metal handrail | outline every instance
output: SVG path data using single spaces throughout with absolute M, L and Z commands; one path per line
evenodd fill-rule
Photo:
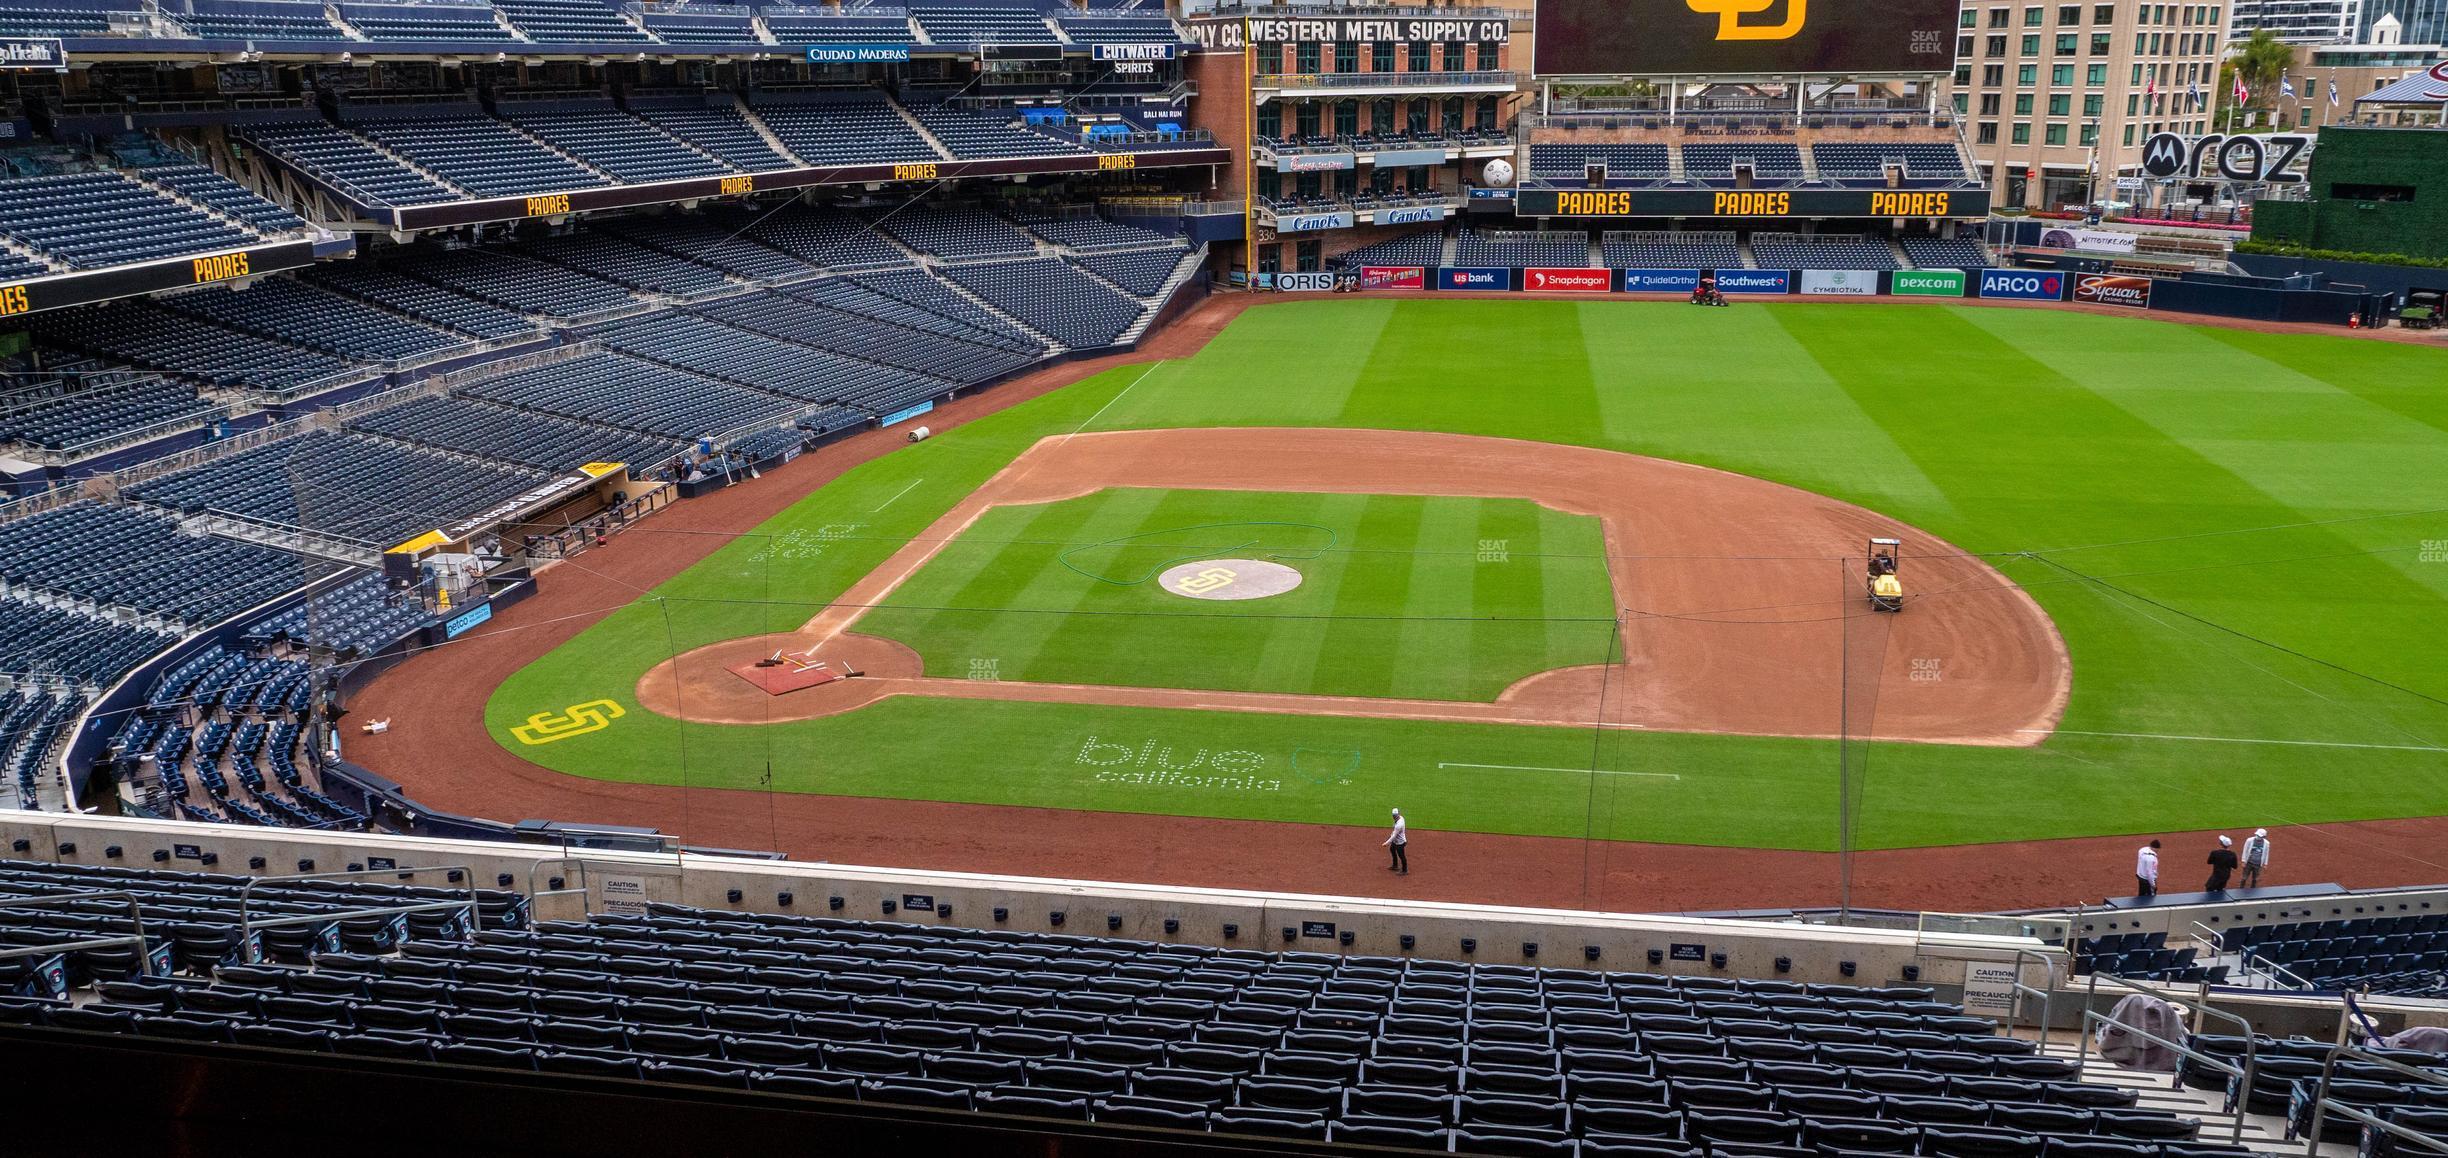
M 540 860 L 529 864 L 527 893 L 531 904 L 546 897 L 566 895 L 574 893 L 583 895 L 589 892 L 590 887 L 587 861 L 582 857 L 564 857 L 548 860 Z M 536 888 L 538 871 L 547 866 L 574 866 L 579 884 L 575 889 L 567 888 L 540 890 Z
M 351 919 L 456 909 L 466 911 L 470 931 L 481 929 L 481 911 L 472 870 L 467 865 L 442 865 L 251 877 L 242 885 L 239 898 L 240 936 L 242 945 L 256 929 L 286 927 L 305 924 L 336 923 Z M 455 870 L 465 879 L 468 898 L 464 901 L 435 901 L 258 920 L 254 919 L 249 909 L 255 887 L 262 883 L 398 875 Z
M 2078 1045 L 2078 1064 L 2087 1063 L 2094 1024 L 2115 1024 L 2125 1031 L 2164 1046 L 2215 1071 L 2241 1079 L 2241 1094 L 2232 1110 L 2231 1141 L 2240 1144 L 2244 1113 L 2258 1070 L 2258 1039 L 2249 1022 L 2237 1015 L 2211 1007 L 2205 999 L 2191 1001 L 2124 979 L 2095 971 L 2091 973 L 2085 1001 L 2083 1032 Z M 2147 1031 L 2117 1023 L 2095 1009 L 2097 989 L 2103 977 L 2114 985 L 2171 1003 L 2196 1015 L 2190 1034 L 2199 1034 L 2201 1017 L 2216 1017 L 2240 1027 L 2245 1044 L 2244 1059 L 2240 1068 L 2181 1042 L 2168 1040 Z
M 132 944 L 136 951 L 139 976 L 152 976 L 149 938 L 145 932 L 141 903 L 135 892 L 121 890 L 93 890 L 61 895 L 0 899 L 0 908 L 63 904 L 91 900 L 123 900 L 127 905 L 133 933 L 127 936 L 94 938 L 53 944 L 17 947 L 0 950 L 0 959 Z
M 2348 1054 L 2356 1061 L 2385 1066 L 2422 1081 L 2448 1087 L 2448 1079 L 2435 1072 L 2408 1066 L 2349 1044 L 2356 1010 L 2342 998 L 2335 1046 L 2325 1057 L 2313 1104 L 2313 1117 L 2308 1134 L 2306 1158 L 2317 1158 L 2327 1113 L 2334 1110 L 2367 1127 L 2374 1127 L 2405 1137 L 2437 1151 L 2448 1154 L 2448 1141 L 2381 1120 L 2376 1116 L 2333 1100 L 2329 1093 L 2337 1059 Z
M 2052 1025 L 2055 988 L 2054 966 L 2050 958 L 2036 951 L 2018 948 L 2014 950 L 2016 961 L 2016 972 L 2012 990 L 2019 996 L 2037 996 L 2041 1002 L 2041 1014 L 2038 1020 L 2039 1028 L 2038 1048 L 2045 1053 Z M 2023 983 L 2025 958 L 2039 962 L 2043 976 L 2043 985 L 2037 988 Z
M 2247 949 L 2241 956 L 2248 972 L 2267 972 L 2292 984 L 2295 988 L 2309 992 L 2317 991 L 2319 987 L 2283 964 L 2260 955 L 2259 949 Z

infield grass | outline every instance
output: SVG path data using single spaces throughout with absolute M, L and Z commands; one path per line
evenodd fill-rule
M 523 670 L 492 696 L 487 723 L 510 750 L 553 769 L 611 779 L 751 788 L 769 762 L 779 790 L 1332 823 L 1374 823 L 1398 802 L 1421 828 L 1808 849 L 1835 847 L 1835 742 L 902 698 L 834 719 L 752 726 L 683 725 L 635 706 L 636 677 L 676 650 L 796 626 L 1038 438 L 1085 429 L 1270 425 L 1437 430 L 1597 446 L 1754 474 L 1867 506 L 1992 557 L 2053 616 L 2073 656 L 2073 696 L 2059 732 L 2031 749 L 1856 743 L 1857 845 L 1868 848 L 2448 814 L 2448 352 L 2373 341 L 2250 333 L 2049 311 L 1930 305 L 1774 304 L 1712 310 L 1633 302 L 1453 301 L 1318 300 L 1253 307 L 1195 359 L 1110 372 L 864 465 Z M 1228 791 L 1101 779 L 1103 744 L 1163 749 L 1174 764 L 1250 752 L 1272 786 Z M 545 746 L 521 746 L 507 730 L 526 715 L 605 696 L 629 708 L 613 728 Z M 1322 650 L 1353 679 L 1388 678 L 1400 650 Z M 983 611 L 1048 592 L 965 593 L 950 571 L 934 597 Z M 1098 648 L 1070 642 L 1031 653 L 1022 668 L 1079 663 Z M 1932 656 L 1935 679 L 1980 679 L 1976 656 Z

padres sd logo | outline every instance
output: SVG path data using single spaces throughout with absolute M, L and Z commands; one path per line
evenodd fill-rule
M 511 729 L 513 735 L 523 744 L 535 746 L 603 730 L 614 720 L 625 716 L 625 710 L 617 703 L 608 699 L 600 699 L 572 706 L 563 712 L 546 711 L 533 714 L 524 723 Z
M 1743 16 L 1764 12 L 1774 6 L 1777 0 L 1685 0 L 1688 7 L 1696 13 L 1716 13 L 1719 21 L 1715 39 L 1720 41 L 1781 40 L 1791 39 L 1801 31 L 1806 21 L 1806 0 L 1787 0 L 1787 13 L 1783 23 L 1774 25 L 1745 25 Z
M 1176 586 L 1182 593 L 1195 595 L 1209 593 L 1223 589 L 1236 581 L 1238 574 L 1234 569 L 1223 567 L 1210 567 L 1176 581 Z

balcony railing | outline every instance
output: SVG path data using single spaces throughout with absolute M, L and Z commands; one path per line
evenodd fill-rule
M 1424 72 L 1300 73 L 1262 74 L 1255 78 L 1255 88 L 1286 91 L 1344 91 L 1381 88 L 1436 89 L 1513 87 L 1519 85 L 1521 74 L 1512 70 L 1474 70 L 1470 71 Z

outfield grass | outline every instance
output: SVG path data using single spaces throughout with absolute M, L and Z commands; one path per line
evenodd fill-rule
M 1487 701 L 1529 674 L 1603 660 L 1611 639 L 1612 609 L 1599 522 L 1520 500 L 1117 488 L 1059 503 L 993 508 L 940 551 L 852 629 L 901 641 L 921 653 L 928 675 L 953 678 L 989 671 L 1000 679 L 1150 687 Z M 1172 564 L 1215 558 L 1274 560 L 1302 572 L 1302 585 L 1279 596 L 1241 602 L 1188 600 L 1153 581 Z M 1507 565 L 1481 565 L 1477 545 L 1505 541 Z
M 1874 743 L 1857 751 L 1858 845 L 1870 848 L 2448 813 L 2448 480 L 2448 353 L 2345 338 L 2266 335 L 2061 312 L 1964 306 L 1772 304 L 1711 311 L 1633 302 L 1459 301 L 1424 299 L 1275 303 L 1251 309 L 1194 360 L 1117 370 L 866 464 L 506 681 L 489 703 L 488 725 L 523 758 L 604 779 L 750 787 L 769 760 L 781 790 L 1321 822 L 1374 823 L 1397 802 L 1424 828 L 1811 849 L 1834 847 L 1837 749 L 1832 742 L 910 699 L 824 720 L 752 727 L 685 726 L 635 707 L 636 676 L 678 649 L 797 625 L 1038 438 L 1084 429 L 1270 425 L 1440 430 L 1596 446 L 1706 464 L 1785 482 L 1874 508 L 1997 559 L 2055 618 L 2074 660 L 2073 696 L 2059 733 L 2024 750 Z M 1098 778 L 1089 741 L 1168 747 L 1175 763 L 1228 751 L 1255 753 L 1273 786 L 1234 791 L 1159 788 Z M 519 746 L 506 729 L 528 714 L 608 695 L 631 709 L 612 729 L 542 747 Z M 1589 776 L 1590 766 L 1681 777 Z

